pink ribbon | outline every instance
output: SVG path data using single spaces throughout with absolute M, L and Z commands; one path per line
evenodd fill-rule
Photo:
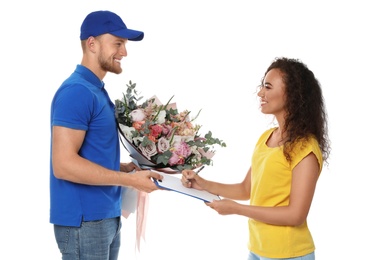
M 137 191 L 137 195 L 136 216 L 136 247 L 140 252 L 140 247 L 141 237 L 145 242 L 145 236 L 146 224 L 149 201 L 149 197 L 147 192 Z M 128 218 L 131 212 L 122 209 L 121 214 L 126 218 Z
M 139 252 L 140 251 L 140 247 L 141 237 L 145 241 L 146 222 L 148 209 L 149 199 L 148 193 L 140 191 L 138 193 L 137 209 L 136 222 L 136 246 Z

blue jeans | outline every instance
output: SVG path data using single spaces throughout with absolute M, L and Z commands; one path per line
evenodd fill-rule
M 299 260 L 315 260 L 315 256 L 314 252 L 311 253 L 303 256 L 290 258 L 268 258 L 259 256 L 251 252 L 249 254 L 248 260 L 292 260 L 290 259 Z
M 120 246 L 120 239 L 121 221 L 120 217 L 115 217 L 117 218 L 106 219 L 95 221 L 90 221 L 82 222 L 81 227 L 73 227 L 54 225 L 54 230 L 55 238 L 63 260 L 117 260 Z

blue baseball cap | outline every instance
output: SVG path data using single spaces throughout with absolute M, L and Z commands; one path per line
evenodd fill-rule
M 127 39 L 133 41 L 139 41 L 143 39 L 144 33 L 140 31 L 129 29 L 127 27 L 120 17 L 116 14 L 112 12 L 108 11 L 96 11 L 87 15 L 82 24 L 81 27 L 80 39 L 84 40 L 91 36 L 95 37 L 104 34 L 108 33 L 118 37 Z

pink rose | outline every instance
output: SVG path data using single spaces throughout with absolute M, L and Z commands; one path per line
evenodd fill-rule
M 165 151 L 169 150 L 170 146 L 169 142 L 166 138 L 162 137 L 159 139 L 158 140 L 157 146 L 158 148 L 158 152 L 161 153 L 165 152 Z
M 155 143 L 151 142 L 149 142 L 151 143 L 145 146 L 145 147 L 140 144 L 138 148 L 139 148 L 142 153 L 147 159 L 151 160 L 151 157 L 155 155 L 156 153 L 157 155 L 157 151 Z

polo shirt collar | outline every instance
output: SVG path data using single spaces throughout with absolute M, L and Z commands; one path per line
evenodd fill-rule
M 89 82 L 95 86 L 101 89 L 104 87 L 104 82 L 99 79 L 91 70 L 86 67 L 82 65 L 77 65 L 75 72 L 76 72 L 80 74 Z

